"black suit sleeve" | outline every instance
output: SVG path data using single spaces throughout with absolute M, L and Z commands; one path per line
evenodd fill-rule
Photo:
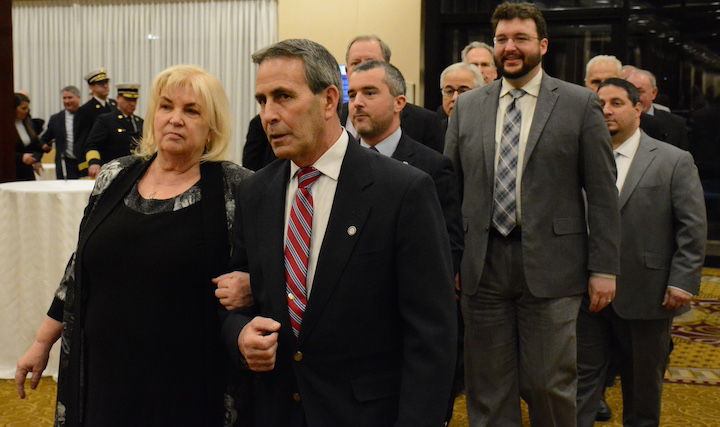
M 443 156 L 442 166 L 436 172 L 433 176 L 433 178 L 442 209 L 450 241 L 450 245 L 452 256 L 452 260 L 455 274 L 459 272 L 460 264 L 464 247 L 464 233 L 462 227 L 462 222 L 457 178 L 451 162 L 447 157 Z
M 111 128 L 108 123 L 106 117 L 100 115 L 96 120 L 85 142 L 85 154 L 88 165 L 101 164 L 102 160 L 100 154 L 100 147 L 108 140 L 111 135 Z
M 256 171 L 262 168 L 276 159 L 272 148 L 262 127 L 260 116 L 256 115 L 249 123 L 245 144 L 243 150 L 242 162 L 243 166 L 251 170 Z
M 45 131 L 41 136 L 41 140 L 43 144 L 51 145 L 56 137 L 54 129 L 56 120 L 56 116 L 51 116 L 50 120 L 49 120 L 47 129 Z

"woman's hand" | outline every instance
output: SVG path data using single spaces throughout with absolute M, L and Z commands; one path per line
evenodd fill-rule
M 228 311 L 251 306 L 253 303 L 252 291 L 250 285 L 250 277 L 248 273 L 235 271 L 236 272 L 226 273 L 211 280 L 219 287 L 215 291 L 215 295 L 221 303 Z
M 36 389 L 39 383 L 41 376 L 47 365 L 50 351 L 53 345 L 60 336 L 63 328 L 62 323 L 55 320 L 49 317 L 46 317 L 39 330 L 35 340 L 27 351 L 20 359 L 17 364 L 15 380 L 18 395 L 21 399 L 25 399 L 25 381 L 28 373 L 32 373 L 30 384 L 32 389 Z

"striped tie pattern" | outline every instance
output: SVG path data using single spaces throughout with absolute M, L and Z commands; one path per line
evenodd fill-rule
M 299 335 L 303 316 L 307 302 L 307 295 L 306 282 L 311 239 L 313 208 L 313 200 L 310 188 L 317 180 L 321 174 L 318 170 L 312 167 L 305 167 L 297 171 L 298 185 L 288 221 L 288 225 L 284 256 L 286 283 L 286 289 L 288 297 L 288 307 L 291 325 L 295 336 Z
M 503 123 L 501 139 L 499 146 L 499 156 L 495 174 L 494 195 L 493 225 L 502 235 L 507 236 L 516 225 L 516 182 L 518 158 L 518 153 L 522 116 L 517 100 L 527 93 L 521 89 L 512 89 L 509 93 L 513 99 L 507 108 Z

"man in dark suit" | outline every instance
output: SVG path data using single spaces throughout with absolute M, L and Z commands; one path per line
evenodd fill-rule
M 578 427 L 593 427 L 613 341 L 612 351 L 620 357 L 623 394 L 623 424 L 629 427 L 659 425 L 662 384 L 670 347 L 670 329 L 673 317 L 687 311 L 692 295 L 698 293 L 706 239 L 706 222 L 703 192 L 696 167 L 689 153 L 649 137 L 639 129 L 641 107 L 637 88 L 627 81 L 613 78 L 602 83 L 598 92 L 603 105 L 606 122 L 611 134 L 618 174 L 616 184 L 619 191 L 622 222 L 621 255 L 621 274 L 618 278 L 616 299 L 600 312 L 590 313 L 587 295 L 583 300 L 578 321 Z
M 94 179 L 97 175 L 102 165 L 117 158 L 129 155 L 133 152 L 142 136 L 142 131 L 144 122 L 142 118 L 134 114 L 139 94 L 139 85 L 131 83 L 117 84 L 117 111 L 99 115 L 85 143 L 86 155 L 86 160 L 88 164 L 88 175 Z
M 109 92 L 109 77 L 104 68 L 100 68 L 89 73 L 84 77 L 88 84 L 93 97 L 85 103 L 81 105 L 77 112 L 75 119 L 77 122 L 77 130 L 75 148 L 75 154 L 80 159 L 86 159 L 86 151 L 85 142 L 91 131 L 97 117 L 102 114 L 116 111 L 117 104 L 115 100 L 108 98 Z M 79 164 L 79 168 L 82 174 L 86 174 L 89 165 L 86 160 Z
M 683 117 L 655 107 L 653 103 L 658 94 L 658 90 L 655 76 L 647 70 L 635 69 L 627 76 L 627 80 L 637 87 L 640 94 L 640 100 L 644 113 L 655 117 L 662 131 L 661 135 L 650 135 L 656 138 L 687 151 L 689 148 L 689 142 L 686 121 Z
M 449 124 L 445 150 L 460 178 L 465 245 L 461 269 L 461 305 L 465 322 L 465 364 L 468 410 L 471 426 L 521 425 L 520 396 L 528 403 L 533 426 L 574 426 L 576 418 L 576 320 L 582 294 L 589 289 L 594 311 L 609 304 L 615 292 L 615 276 L 618 272 L 619 216 L 610 141 L 596 95 L 586 89 L 551 77 L 542 72 L 541 61 L 548 47 L 547 26 L 538 8 L 528 3 L 503 3 L 494 10 L 493 19 L 496 64 L 504 71 L 502 79 L 458 97 Z
M 78 123 L 76 119 L 76 115 L 81 101 L 79 88 L 73 86 L 66 86 L 61 91 L 64 109 L 50 117 L 46 131 L 42 134 L 41 139 L 45 145 L 51 146 L 54 142 L 56 151 L 55 157 L 56 171 L 56 175 L 57 179 L 76 179 L 80 177 L 78 167 L 78 162 L 75 149 L 78 132 Z
M 443 212 L 450 241 L 455 272 L 459 271 L 459 265 L 462 254 L 463 242 L 463 235 L 456 176 L 449 159 L 441 154 L 422 145 L 405 134 L 400 127 L 400 113 L 407 104 L 405 97 L 405 82 L 400 70 L 387 62 L 369 61 L 361 64 L 356 68 L 349 81 L 349 109 L 352 122 L 360 137 L 361 145 L 415 167 L 429 174 L 433 179 Z
M 255 423 L 264 426 L 441 426 L 445 415 L 455 359 L 455 323 L 452 289 L 452 265 L 448 238 L 431 178 L 427 174 L 359 146 L 342 128 L 338 117 L 341 79 L 336 61 L 324 47 L 308 40 L 285 40 L 253 54 L 253 61 L 259 64 L 256 81 L 256 98 L 261 106 L 261 120 L 278 160 L 259 171 L 242 186 L 236 226 L 237 251 L 234 255 L 234 266 L 249 271 L 255 305 L 251 313 L 231 312 L 223 328 L 230 349 L 253 373 Z

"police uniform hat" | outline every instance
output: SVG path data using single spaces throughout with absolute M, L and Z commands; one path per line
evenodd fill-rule
M 109 80 L 109 76 L 104 68 L 100 68 L 90 72 L 84 78 L 87 82 L 90 85 L 99 83 L 104 82 Z
M 131 100 L 136 100 L 139 96 L 139 89 L 140 85 L 133 83 L 124 83 L 116 85 L 117 91 L 117 95 L 125 98 Z

